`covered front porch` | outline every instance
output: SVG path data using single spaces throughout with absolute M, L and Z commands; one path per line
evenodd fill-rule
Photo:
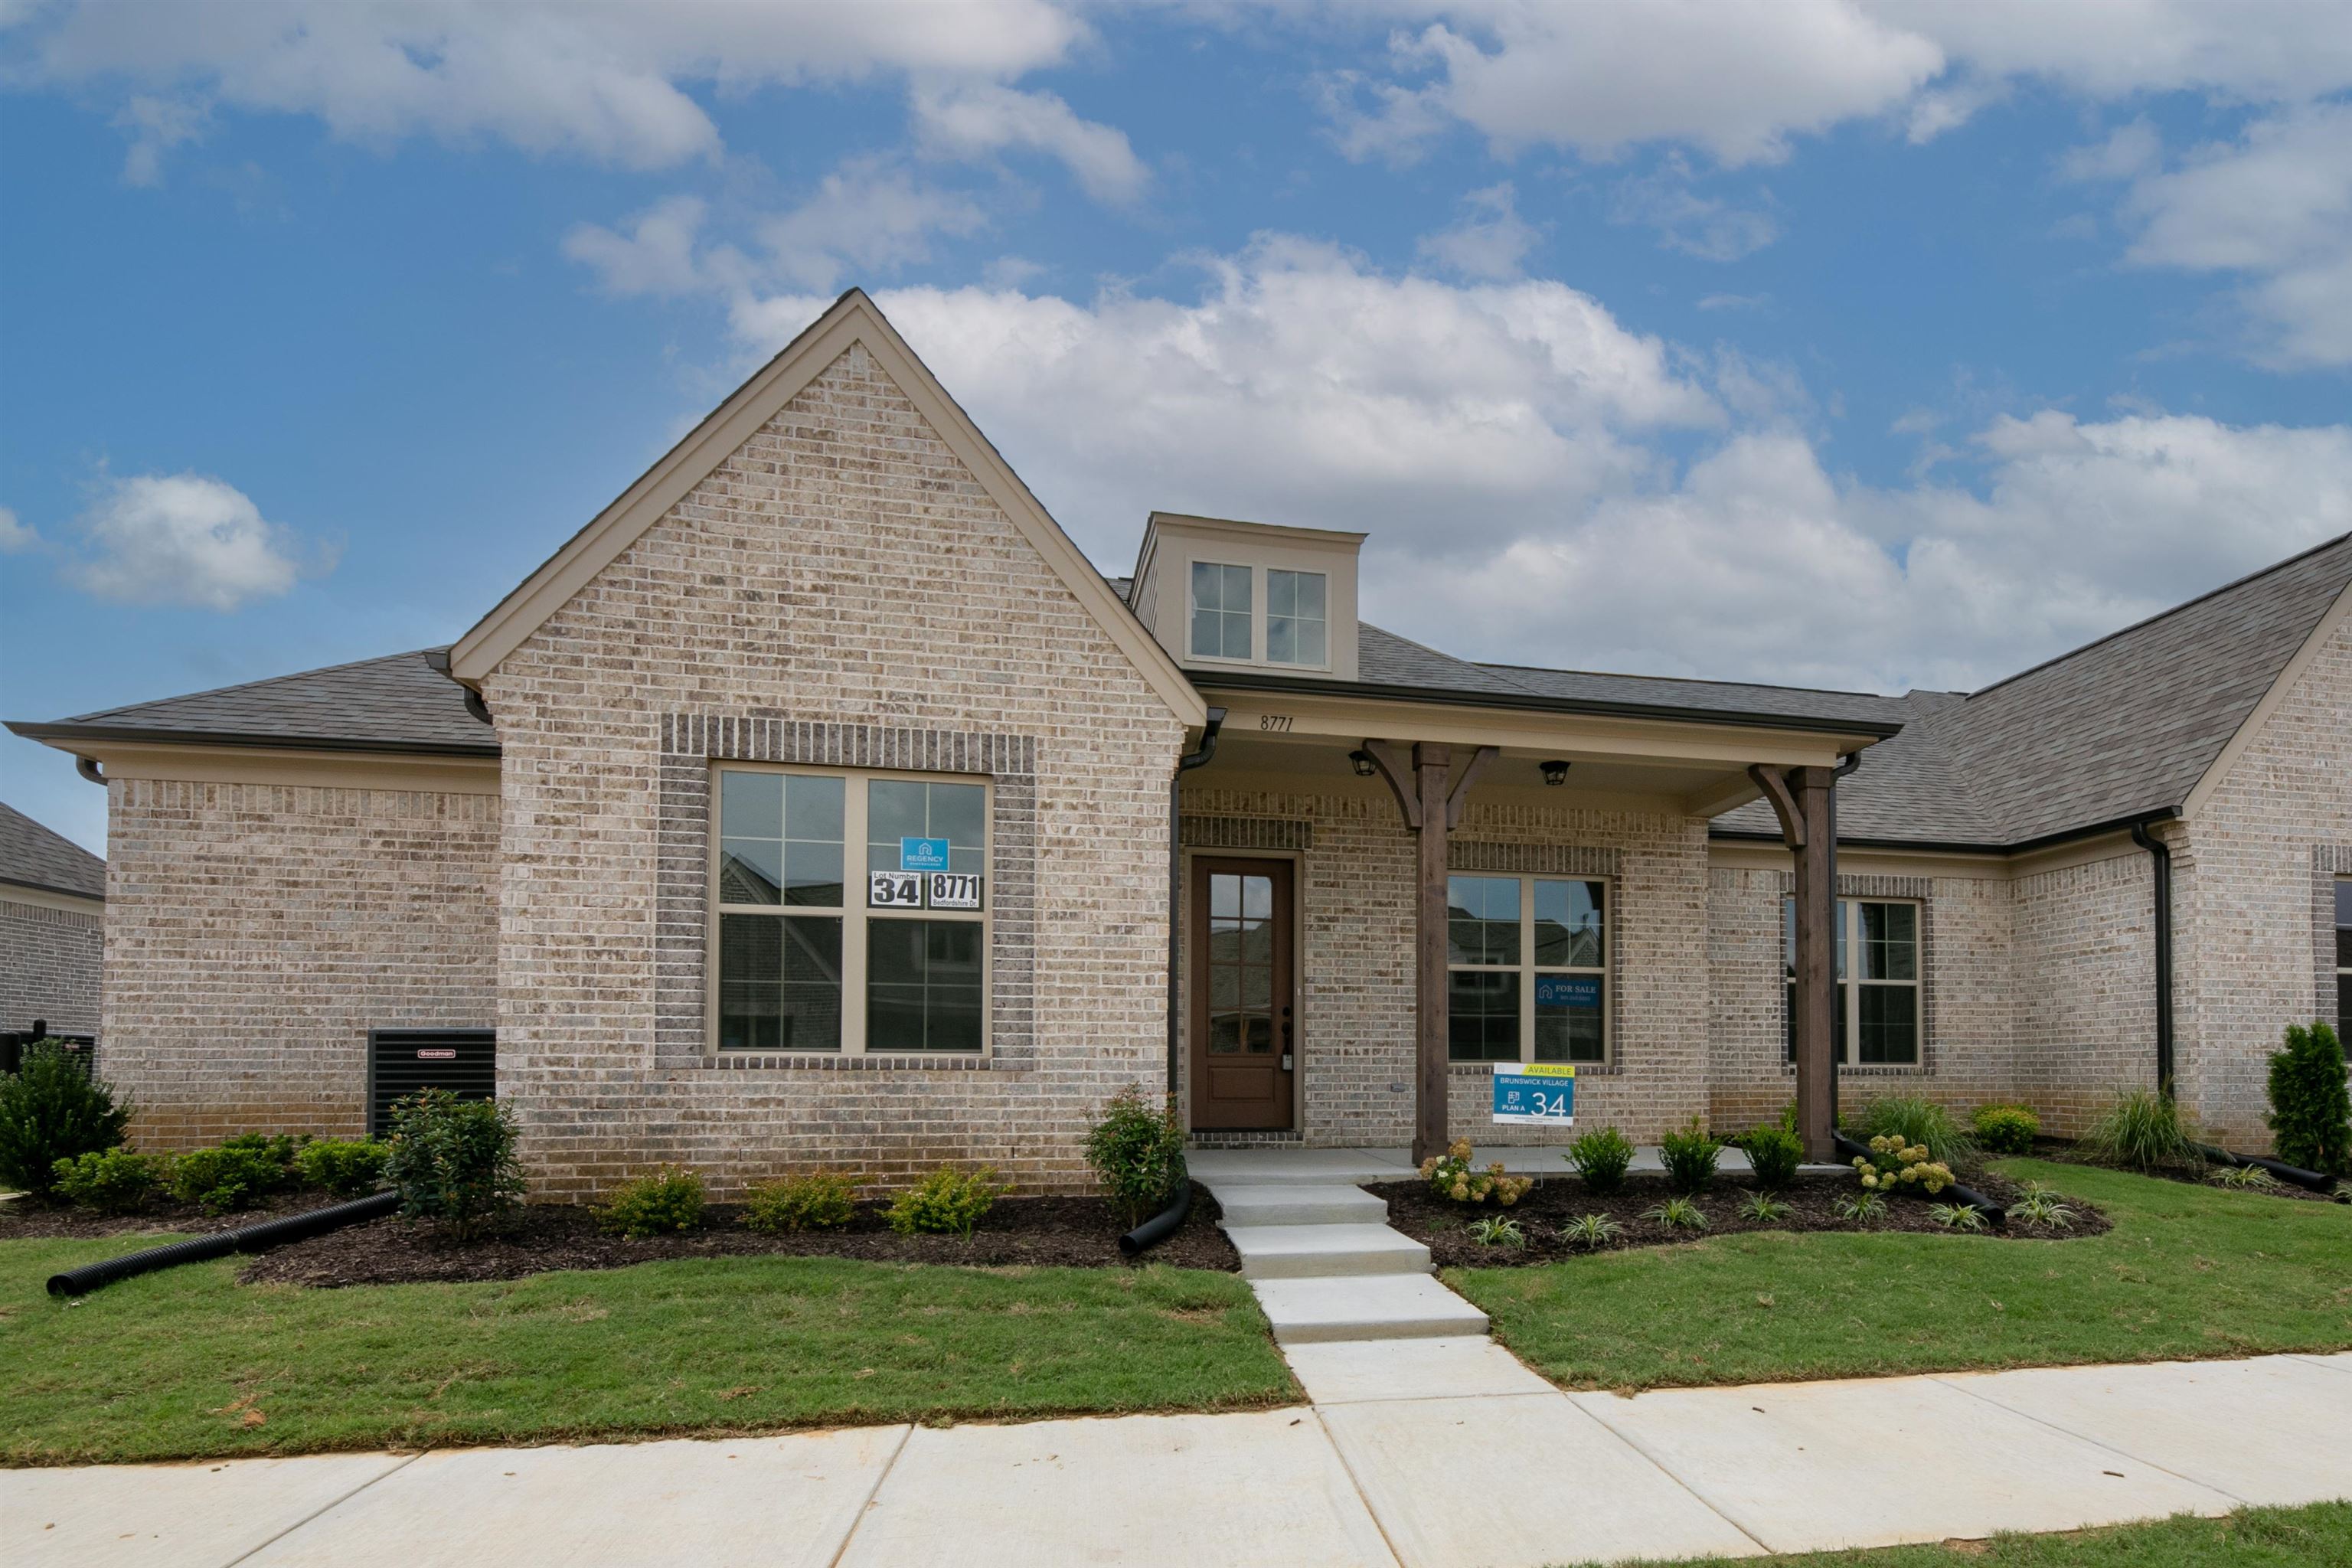
M 1711 1014 L 1706 826 L 1711 816 L 1762 795 L 1780 807 L 1796 856 L 1797 1100 L 1811 1157 L 1828 1158 L 1832 854 L 1829 804 L 1838 767 L 1882 732 L 1778 717 L 1412 700 L 1236 677 L 1203 689 L 1223 713 L 1179 778 L 1175 882 L 1180 977 L 1169 1081 L 1185 1106 L 1200 1159 L 1270 1145 L 1401 1172 L 1464 1134 L 1516 1170 L 1523 1159 L 1558 1174 L 1557 1145 L 1592 1125 L 1614 1125 L 1641 1145 L 1706 1112 Z M 1496 1062 L 1574 1068 L 1576 1128 L 1493 1122 L 1490 1094 Z

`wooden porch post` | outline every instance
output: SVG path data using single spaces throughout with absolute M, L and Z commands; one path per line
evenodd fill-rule
M 1795 860 L 1794 993 L 1790 1023 L 1795 1062 L 1797 1121 L 1808 1162 L 1834 1163 L 1834 1063 L 1833 1055 L 1835 878 L 1834 837 L 1830 819 L 1835 771 L 1822 767 L 1768 768 L 1758 764 L 1748 771 L 1772 805 Z

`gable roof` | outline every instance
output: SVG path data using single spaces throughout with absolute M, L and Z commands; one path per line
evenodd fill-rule
M 106 861 L 6 805 L 0 802 L 0 883 L 101 900 L 106 896 Z
M 1912 693 L 1913 719 L 1900 736 L 1872 749 L 1859 770 L 1839 786 L 1840 837 L 1895 843 L 2011 849 L 2099 827 L 2180 813 L 2338 606 L 2352 602 L 2352 535 L 2345 535 L 1969 695 Z M 1717 818 L 1718 834 L 1779 837 L 1769 810 L 1758 803 Z
M 475 685 L 851 346 L 862 343 L 1055 573 L 1179 718 L 1192 726 L 1203 722 L 1206 706 L 1176 664 L 1116 595 L 980 430 L 862 290 L 852 288 L 453 645 L 450 673 L 459 681 Z
M 379 658 L 143 703 L 127 705 L 47 723 L 11 722 L 8 729 L 27 738 L 49 742 L 160 741 L 177 743 L 492 756 L 499 752 L 493 731 L 467 710 L 464 690 L 441 673 L 433 660 L 446 650 L 436 648 Z

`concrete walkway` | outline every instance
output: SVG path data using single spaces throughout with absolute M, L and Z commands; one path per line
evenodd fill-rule
M 13 1568 L 198 1568 L 498 1563 L 502 1568 L 685 1568 L 783 1564 L 819 1568 L 1029 1568 L 1044 1563 L 1508 1568 L 1642 1556 L 1742 1555 L 2074 1528 L 2172 1514 L 2352 1497 L 2352 1452 L 2339 1440 L 2352 1403 L 2352 1353 L 1673 1391 L 1633 1396 L 1559 1393 L 1483 1338 L 1297 1344 L 1288 1352 L 1312 1404 L 1272 1412 L 862 1429 L 750 1438 L 0 1472 L 0 1559 Z

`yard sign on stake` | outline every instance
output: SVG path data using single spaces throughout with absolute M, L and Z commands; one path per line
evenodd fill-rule
M 1492 1121 L 1497 1124 L 1572 1126 L 1576 1068 L 1571 1064 L 1499 1062 L 1494 1064 Z

